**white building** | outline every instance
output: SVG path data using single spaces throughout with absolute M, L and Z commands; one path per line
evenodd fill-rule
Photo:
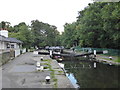
M 10 39 L 10 44 L 9 42 L 10 47 L 8 48 L 15 49 L 20 49 L 22 46 L 22 42 L 21 41 L 16 39 L 17 38 L 8 38 L 9 41 Z
M 20 55 L 20 49 L 22 46 L 22 41 L 18 40 L 15 38 L 8 38 L 8 31 L 6 30 L 0 30 L 0 51 L 10 49 L 15 50 L 15 57 L 19 55 Z
M 9 39 L 5 37 L 0 35 L 0 50 L 4 50 L 8 48 L 10 41 Z

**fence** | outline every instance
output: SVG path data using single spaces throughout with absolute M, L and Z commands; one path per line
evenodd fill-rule
M 22 48 L 22 53 L 25 53 L 26 52 L 26 48 L 24 48 L 23 50 Z
M 19 56 L 20 54 L 20 49 L 16 49 L 18 50 L 15 50 L 15 57 Z
M 102 51 L 107 51 L 109 52 L 103 55 L 116 56 L 120 56 L 120 50 L 116 49 L 112 49 L 102 48 L 88 48 L 90 47 L 86 48 L 76 47 L 75 48 L 76 51 L 89 52 L 94 52 L 95 49 L 97 52 Z

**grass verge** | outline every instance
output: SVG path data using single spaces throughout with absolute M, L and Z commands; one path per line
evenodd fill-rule
M 57 79 L 55 77 L 55 70 L 53 70 L 51 64 L 51 60 L 44 60 L 48 62 L 49 63 L 45 63 L 48 65 L 50 71 L 51 71 L 50 75 L 52 80 L 53 80 L 54 84 L 54 88 L 57 88 Z

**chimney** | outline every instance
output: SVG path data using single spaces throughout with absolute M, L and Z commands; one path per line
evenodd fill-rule
M 2 29 L 0 29 L 0 35 L 5 36 L 3 37 L 8 37 L 8 30 Z

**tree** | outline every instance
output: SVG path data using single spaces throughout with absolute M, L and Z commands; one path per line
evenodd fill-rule
M 62 42 L 64 46 L 67 46 L 65 47 L 69 48 L 76 45 L 77 41 L 77 39 L 75 35 L 76 33 L 76 23 L 69 24 L 67 22 L 64 26 L 64 33 L 62 35 L 64 36 L 62 37 L 63 39 L 62 38 L 63 42 Z
M 20 23 L 17 25 L 13 27 L 13 30 L 12 28 L 9 34 L 9 37 L 13 37 L 18 39 L 22 41 L 23 43 L 23 47 L 28 48 L 30 48 L 32 46 L 33 40 L 31 31 L 27 25 L 23 22 L 21 23 Z
M 50 25 L 48 23 L 44 23 L 37 20 L 33 20 L 31 26 L 32 29 L 32 33 L 34 37 L 34 46 L 41 47 L 46 46 L 50 46 L 57 45 L 56 40 L 57 38 L 58 40 L 59 32 L 57 30 L 56 26 Z
M 80 11 L 78 16 L 76 22 L 75 22 L 71 24 L 65 24 L 64 29 L 62 40 L 63 43 L 66 43 L 63 45 L 71 47 L 74 44 L 71 42 L 75 42 L 79 43 L 79 46 L 85 47 L 102 48 L 110 48 L 119 49 L 120 45 L 118 44 L 120 41 L 120 14 L 119 16 L 120 10 L 120 2 L 95 2 L 93 3 L 88 5 L 84 10 Z

